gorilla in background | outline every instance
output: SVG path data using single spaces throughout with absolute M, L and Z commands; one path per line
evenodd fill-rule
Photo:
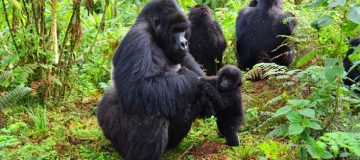
M 191 127 L 192 122 L 198 117 L 201 111 L 201 105 L 197 100 L 201 96 L 199 90 L 199 78 L 205 75 L 200 67 L 195 61 L 188 51 L 188 43 L 185 37 L 185 31 L 187 31 L 190 24 L 178 5 L 174 0 L 153 0 L 146 5 L 138 16 L 135 23 L 121 42 L 113 58 L 113 69 L 112 78 L 114 86 L 105 93 L 98 106 L 97 117 L 105 136 L 110 140 L 117 151 L 127 160 L 155 160 L 159 159 L 166 148 L 176 147 L 187 134 Z
M 217 21 L 212 20 L 211 10 L 208 6 L 204 5 L 195 5 L 190 11 L 189 15 L 189 19 L 191 23 L 191 35 L 189 41 L 189 50 L 190 52 L 198 63 L 203 66 L 207 73 L 207 75 L 215 75 L 217 71 L 222 65 L 222 59 L 223 53 L 226 48 L 226 42 L 222 31 L 220 26 Z
M 239 146 L 239 142 L 237 132 L 240 126 L 243 122 L 243 109 L 241 89 L 242 83 L 242 76 L 241 72 L 236 66 L 226 65 L 219 71 L 218 76 L 204 77 L 200 79 L 200 83 L 202 87 L 202 91 L 206 93 L 203 94 L 211 94 L 203 97 L 203 101 L 211 101 L 215 102 L 212 106 L 215 112 L 215 115 L 217 119 L 217 125 L 221 136 L 225 137 L 227 145 L 232 146 Z
M 258 3 L 258 0 L 251 0 L 250 5 L 249 3 L 249 7 L 256 7 Z M 283 8 L 283 4 L 282 1 L 277 1 L 275 4 L 275 6 L 279 7 L 281 10 Z
M 288 17 L 295 17 L 292 13 L 286 12 L 288 13 L 283 12 L 282 7 L 282 0 L 258 0 L 256 7 L 247 7 L 241 10 L 236 21 L 236 46 L 238 65 L 241 69 L 252 68 L 256 64 L 262 62 L 273 62 L 280 65 L 289 66 L 294 58 L 295 50 L 291 47 L 283 44 L 286 39 L 285 37 L 280 37 L 280 35 L 291 35 L 296 24 L 296 20 Z M 290 21 L 284 24 L 285 19 Z
M 344 82 L 347 85 L 351 86 L 351 85 L 360 81 L 360 71 L 357 66 L 356 68 L 355 66 L 352 70 L 353 64 L 349 58 L 350 55 L 353 54 L 354 50 L 353 46 L 354 47 L 356 47 L 360 45 L 360 36 L 359 38 L 355 38 L 350 40 L 350 47 L 351 47 L 347 53 L 343 61 L 344 67 L 346 72 L 347 70 L 348 74 L 347 77 L 350 79 L 345 79 Z

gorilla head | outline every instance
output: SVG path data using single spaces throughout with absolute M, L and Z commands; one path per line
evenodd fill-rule
M 210 22 L 212 18 L 210 8 L 208 6 L 201 4 L 199 5 L 197 5 L 193 7 L 190 11 L 189 17 L 191 21 L 192 18 L 193 19 L 201 19 L 210 20 Z
M 137 22 L 144 22 L 144 18 L 146 19 L 146 23 L 150 25 L 149 27 L 149 31 L 152 35 L 153 39 L 170 60 L 175 63 L 180 63 L 185 56 L 188 51 L 188 43 L 185 37 L 185 32 L 190 27 L 190 23 L 182 12 L 179 6 L 171 0 L 154 0 L 148 5 L 144 7 L 137 20 Z
M 226 91 L 230 91 L 239 88 L 242 84 L 242 77 L 241 70 L 239 69 L 235 66 L 229 65 L 225 65 L 219 72 L 219 76 L 217 84 L 217 88 L 222 92 Z

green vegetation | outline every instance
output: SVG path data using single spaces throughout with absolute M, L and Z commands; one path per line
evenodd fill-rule
M 114 159 L 120 158 L 99 129 L 95 115 L 97 102 L 103 93 L 110 85 L 111 58 L 118 44 L 148 0 L 89 0 L 57 1 L 0 0 L 0 155 L 0 159 Z M 239 132 L 241 146 L 230 148 L 223 145 L 224 139 L 218 138 L 215 118 L 194 121 L 192 130 L 178 148 L 166 152 L 164 159 L 270 159 L 328 159 L 337 158 L 358 159 L 360 155 L 360 97 L 353 90 L 359 90 L 360 85 L 356 84 L 350 87 L 343 85 L 346 74 L 342 65 L 342 59 L 349 48 L 347 41 L 349 37 L 360 36 L 360 0 L 284 0 L 284 9 L 295 14 L 299 24 L 295 30 L 294 36 L 288 37 L 288 42 L 296 45 L 297 55 L 296 60 L 289 69 L 272 64 L 261 64 L 245 73 L 248 79 L 259 77 L 268 79 L 257 82 L 246 81 L 243 90 L 243 97 L 246 110 L 246 122 Z M 177 0 L 186 13 L 192 6 L 199 3 L 206 3 L 212 8 L 215 19 L 221 24 L 228 44 L 224 57 L 227 64 L 236 64 L 235 51 L 235 20 L 239 11 L 248 4 L 250 0 Z M 360 64 L 360 51 L 350 57 L 355 64 Z

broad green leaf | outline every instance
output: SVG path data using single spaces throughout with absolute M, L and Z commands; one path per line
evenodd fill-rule
M 336 77 L 341 75 L 343 74 L 343 70 L 341 66 L 337 65 L 339 64 L 339 61 L 337 59 L 333 58 L 330 58 L 325 60 L 325 69 L 324 67 L 325 76 L 329 82 L 334 82 Z
M 300 100 L 298 99 L 294 100 L 289 100 L 290 107 L 291 106 L 293 106 L 297 108 L 303 108 L 309 105 L 310 103 L 310 101 L 309 100 L 301 99 Z
M 323 129 L 321 127 L 317 122 L 306 119 L 306 121 L 305 119 L 302 123 L 305 127 L 310 128 L 317 130 Z
M 338 7 L 336 6 L 344 5 L 346 2 L 346 0 L 328 0 L 329 6 L 331 8 Z
M 300 122 L 302 119 L 301 115 L 297 112 L 292 112 L 286 115 L 286 116 L 289 121 L 294 122 Z
M 313 1 L 310 5 L 313 7 L 316 7 L 320 5 L 321 6 L 322 6 L 327 3 L 323 3 L 326 1 L 324 0 L 315 0 L 317 1 Z
M 353 22 L 359 24 L 360 24 L 360 6 L 355 6 L 351 7 L 349 12 L 348 19 Z
M 303 110 L 299 110 L 299 113 L 304 116 L 312 118 L 315 118 L 315 111 L 312 109 L 301 109 Z
M 314 122 L 311 122 L 310 128 L 317 130 L 323 129 L 322 128 L 318 123 L 313 121 Z
M 283 107 L 279 109 L 275 112 L 274 117 L 280 116 L 285 114 L 291 111 L 292 111 L 292 110 L 291 106 L 286 106 L 284 107 Z
M 325 16 L 318 18 L 318 19 L 311 23 L 311 26 L 317 29 L 320 29 L 333 23 L 333 18 L 329 16 Z
M 305 128 L 299 123 L 291 123 L 289 126 L 288 130 L 289 134 L 289 135 L 293 135 L 300 134 L 303 132 Z
M 301 67 L 308 62 L 314 58 L 317 54 L 317 52 L 313 51 L 310 52 L 304 56 L 299 59 L 298 61 L 297 59 L 296 67 L 299 68 Z
M 284 124 L 281 125 L 272 131 L 267 134 L 266 137 L 267 138 L 269 138 L 275 136 L 279 136 L 285 134 L 288 130 L 288 125 Z

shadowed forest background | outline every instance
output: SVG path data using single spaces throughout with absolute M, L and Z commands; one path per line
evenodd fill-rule
M 111 85 L 110 81 L 111 59 L 120 41 L 125 35 L 148 0 L 9 0 L 0 0 L 0 159 L 119 159 L 120 157 L 103 135 L 98 125 L 96 117 L 96 105 L 102 95 Z M 358 94 L 360 90 L 360 83 L 349 86 L 342 84 L 347 74 L 342 64 L 342 60 L 349 49 L 348 39 L 360 36 L 360 0 L 283 0 L 284 10 L 294 13 L 298 22 L 293 36 L 289 36 L 287 42 L 296 46 L 296 59 L 289 68 L 271 64 L 261 64 L 244 73 L 246 80 L 243 89 L 243 97 L 245 109 L 245 123 L 238 133 L 241 143 L 239 147 L 226 147 L 222 138 L 218 138 L 215 118 L 200 119 L 195 122 L 190 132 L 178 148 L 166 152 L 164 159 L 313 159 L 330 159 L 338 157 L 346 159 L 358 159 L 360 155 L 360 98 Z M 224 64 L 236 64 L 235 49 L 235 21 L 239 11 L 249 4 L 250 0 L 177 0 L 187 15 L 190 8 L 197 4 L 205 3 L 212 9 L 214 18 L 222 27 L 228 46 L 224 54 Z M 356 69 L 360 63 L 360 45 L 351 57 Z M 250 79 L 263 79 L 255 83 Z

